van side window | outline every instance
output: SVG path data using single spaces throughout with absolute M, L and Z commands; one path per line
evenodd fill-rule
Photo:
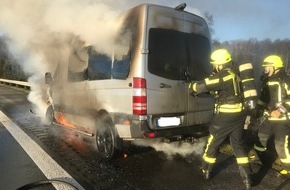
M 115 60 L 113 63 L 112 73 L 112 77 L 115 79 L 126 79 L 128 76 L 130 68 L 130 57 L 129 52 L 128 54 L 123 56 L 121 60 Z
M 95 80 L 110 79 L 111 77 L 111 58 L 104 54 L 101 54 L 97 52 L 92 48 L 94 47 L 90 47 L 88 51 L 89 55 L 88 62 L 88 70 L 87 68 L 88 74 L 88 79 L 91 80 Z
M 210 69 L 208 66 L 211 48 L 210 43 L 208 39 L 200 35 L 191 33 L 187 33 L 171 30 L 165 29 L 151 28 L 149 31 L 149 47 L 148 64 L 148 68 L 149 72 L 158 76 L 173 80 L 201 80 L 205 75 L 209 73 Z M 185 74 L 186 72 L 191 74 Z

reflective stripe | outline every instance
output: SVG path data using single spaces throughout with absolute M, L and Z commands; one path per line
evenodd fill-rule
M 214 135 L 210 135 L 209 140 L 208 138 L 208 142 L 206 146 L 205 153 L 207 152 L 208 148 L 214 137 L 212 136 Z
M 242 80 L 242 83 L 250 81 L 253 81 L 255 79 L 253 78 L 248 78 L 250 79 L 246 79 Z
M 267 149 L 268 148 L 262 147 L 260 147 L 256 145 L 254 145 L 254 149 L 259 151 L 262 152 L 266 151 Z
M 209 146 L 211 143 L 214 137 L 212 136 L 214 135 L 210 135 L 209 140 L 208 138 L 208 143 L 207 143 L 205 151 L 203 157 L 204 161 L 208 162 L 209 163 L 214 164 L 216 162 L 216 158 L 212 158 L 207 156 L 206 153 L 208 150 Z
M 238 103 L 236 104 L 226 104 L 218 105 L 220 104 L 215 104 L 216 111 L 219 112 L 230 113 L 234 113 L 241 112 L 243 110 L 243 106 L 242 103 Z
M 247 157 L 239 157 L 241 158 L 236 158 L 238 164 L 248 164 L 249 162 L 249 158 Z
M 285 116 L 277 118 L 273 117 L 268 117 L 268 120 L 275 121 L 287 120 L 287 117 Z
M 282 163 L 285 163 L 290 164 L 290 155 L 288 147 L 288 135 L 286 135 L 285 138 L 284 149 L 286 157 L 285 159 L 280 159 Z
M 290 95 L 290 90 L 288 89 L 288 85 L 285 83 L 284 82 L 285 88 L 287 95 Z
M 251 63 L 246 63 L 239 66 L 240 73 L 241 72 L 245 70 L 252 69 L 253 68 Z
M 242 108 L 231 109 L 225 108 L 221 108 L 220 107 L 219 112 L 226 113 L 237 113 L 242 111 Z
M 234 78 L 234 75 L 231 75 L 230 73 L 230 75 L 223 77 L 223 81 L 225 81 L 230 80 Z
M 237 95 L 238 95 L 239 91 L 238 93 L 238 89 L 235 79 L 236 74 L 230 70 L 228 70 L 229 75 L 224 77 L 223 76 L 223 81 L 232 80 L 233 85 L 234 89 L 234 94 Z
M 219 78 L 211 80 L 208 78 L 206 78 L 205 81 L 206 85 L 214 84 L 219 83 Z
M 197 83 L 194 83 L 192 87 L 193 91 L 196 92 L 197 92 L 196 87 L 197 87 Z
M 203 157 L 204 161 L 210 163 L 210 164 L 214 164 L 216 162 L 216 158 L 212 158 L 208 157 L 205 155 Z
M 244 97 L 247 98 L 248 97 L 257 96 L 257 91 L 255 89 L 251 89 L 251 90 L 244 91 Z

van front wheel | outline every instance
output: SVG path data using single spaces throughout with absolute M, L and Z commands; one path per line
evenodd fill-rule
M 114 157 L 115 156 L 117 151 L 115 147 L 115 136 L 111 120 L 110 119 L 100 118 L 99 120 L 98 118 L 96 129 L 96 146 L 99 156 L 103 159 L 108 160 Z

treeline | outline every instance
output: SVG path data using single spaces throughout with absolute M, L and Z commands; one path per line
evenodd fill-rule
M 17 64 L 15 59 L 13 57 L 9 52 L 8 48 L 5 42 L 8 39 L 6 39 L 2 36 L 0 36 L 0 78 L 10 79 L 12 80 L 27 81 L 27 77 L 20 66 L 20 65 Z
M 255 68 L 255 72 L 257 75 L 261 73 L 261 63 L 265 57 L 271 54 L 275 54 L 279 55 L 283 59 L 285 66 L 286 71 L 290 71 L 289 59 L 290 47 L 290 39 L 286 39 L 270 40 L 271 39 L 260 40 L 260 41 L 254 38 L 247 40 L 240 40 L 220 42 L 216 40 L 213 40 L 213 50 L 219 48 L 227 48 L 232 54 L 233 59 L 238 65 L 240 64 L 249 62 L 253 64 Z M 28 77 L 24 73 L 19 65 L 18 65 L 9 52 L 7 46 L 5 42 L 5 38 L 0 36 L 0 78 L 4 78 L 9 79 L 25 81 Z
M 285 66 L 285 70 L 288 72 L 290 69 L 289 63 L 290 43 L 290 39 L 285 39 L 269 40 L 271 39 L 260 40 L 260 41 L 254 38 L 251 39 L 247 40 L 224 41 L 226 42 L 221 43 L 215 40 L 214 39 L 213 44 L 214 48 L 227 48 L 232 54 L 233 59 L 238 65 L 240 64 L 249 62 L 252 63 L 255 69 L 256 73 L 260 73 L 262 69 L 261 65 L 265 57 L 269 55 L 274 54 L 281 56 Z

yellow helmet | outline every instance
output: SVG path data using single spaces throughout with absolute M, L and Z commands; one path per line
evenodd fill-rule
M 227 63 L 231 61 L 232 59 L 230 53 L 225 49 L 220 49 L 216 50 L 212 53 L 210 59 L 211 57 L 211 59 L 210 63 L 214 65 L 222 65 Z
M 269 55 L 271 56 L 267 56 L 264 60 L 262 64 L 263 67 L 270 66 L 279 68 L 283 67 L 283 62 L 281 58 L 282 57 L 280 57 L 276 55 Z

